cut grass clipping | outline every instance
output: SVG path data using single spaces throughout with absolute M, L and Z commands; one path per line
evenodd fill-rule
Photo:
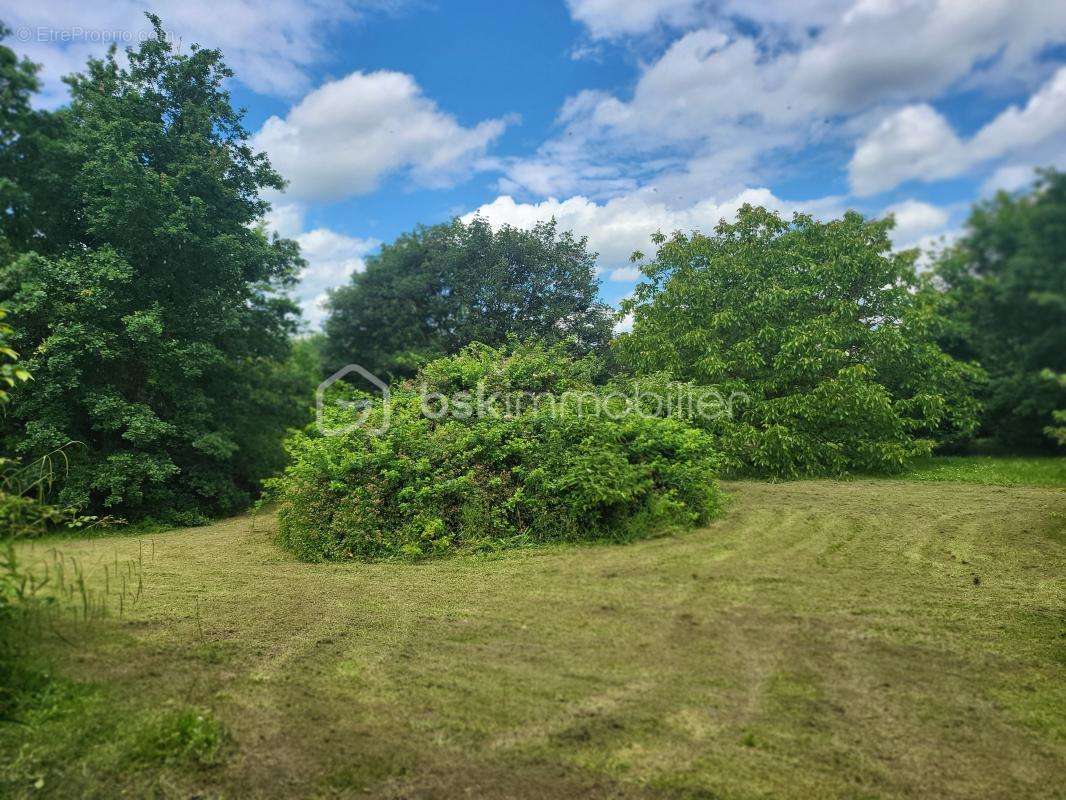
M 1066 601 L 1066 494 L 1061 489 L 882 480 L 729 483 L 730 503 L 706 528 L 615 547 L 546 546 L 412 563 L 302 563 L 274 544 L 274 519 L 265 515 L 154 535 L 156 557 L 144 559 L 144 592 L 125 613 L 74 624 L 74 614 L 59 615 L 59 631 L 76 646 L 45 635 L 54 674 L 71 689 L 21 708 L 19 721 L 0 724 L 0 796 L 16 798 L 213 797 L 240 798 L 710 798 L 1054 798 L 1066 773 L 1066 671 L 1061 624 Z M 137 558 L 144 537 L 32 541 L 19 550 L 28 569 L 47 569 L 55 548 L 80 562 L 90 590 L 104 590 L 104 564 Z M 206 713 L 227 732 L 218 738 L 191 716 Z
M 1066 458 L 1057 457 L 947 456 L 919 459 L 909 465 L 899 477 L 914 481 L 944 481 L 1004 486 L 1066 486 Z

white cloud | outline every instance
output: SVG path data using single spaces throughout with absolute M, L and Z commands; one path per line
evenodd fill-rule
M 634 313 L 630 313 L 625 315 L 615 324 L 614 329 L 615 334 L 631 332 L 634 324 Z
M 1032 184 L 1036 176 L 1034 165 L 1019 165 L 1015 164 L 1001 167 L 985 180 L 981 188 L 981 194 L 986 196 L 994 194 L 998 191 L 1014 192 Z
M 303 230 L 304 222 L 304 208 L 299 204 L 275 202 L 264 220 L 266 229 L 286 238 L 294 238 Z
M 886 208 L 884 214 L 894 214 L 896 224 L 891 233 L 893 244 L 898 250 L 918 246 L 922 238 L 941 232 L 950 220 L 948 210 L 923 202 L 911 199 Z
M 379 0 L 228 0 L 154 0 L 149 4 L 139 0 L 112 0 L 106 3 L 73 2 L 69 0 L 38 0 L 32 3 L 1 0 L 0 17 L 16 34 L 5 43 L 43 65 L 44 91 L 40 101 L 47 106 L 59 105 L 68 94 L 60 79 L 65 74 L 83 69 L 89 55 L 102 55 L 112 41 L 120 46 L 135 45 L 152 30 L 143 12 L 151 10 L 159 15 L 168 33 L 186 49 L 191 43 L 220 48 L 240 81 L 256 92 L 286 97 L 294 96 L 308 89 L 310 68 L 331 56 L 326 46 L 329 33 L 339 23 L 356 21 L 367 11 L 397 5 Z
M 772 2 L 758 5 L 731 1 L 631 4 L 622 0 L 573 0 L 570 13 L 598 37 L 646 33 L 668 22 L 688 29 L 645 66 L 628 96 L 588 90 L 569 99 L 558 117 L 565 130 L 528 159 L 510 163 L 501 190 L 512 193 L 523 190 L 539 196 L 570 194 L 605 197 L 647 184 L 649 170 L 660 180 L 703 170 L 712 163 L 717 193 L 737 184 L 765 183 L 774 163 L 807 146 L 835 139 L 846 142 L 863 133 L 872 118 L 902 104 L 932 111 L 925 103 L 962 87 L 1029 90 L 1047 78 L 1052 65 L 1044 56 L 1047 46 L 1066 40 L 1066 4 L 1034 0 L 983 0 L 978 4 L 953 0 L 819 0 L 813 3 Z M 926 115 L 927 136 L 946 132 Z M 736 17 L 755 19 L 757 27 L 736 25 Z
M 624 266 L 613 269 L 610 274 L 609 279 L 613 281 L 628 282 L 633 282 L 639 280 L 641 276 L 640 268 L 634 266 Z
M 425 185 L 443 185 L 463 171 L 473 167 L 488 145 L 503 131 L 507 121 L 493 118 L 466 129 L 425 95 L 410 74 L 386 71 L 369 73 L 356 72 L 315 89 L 289 110 L 285 118 L 271 116 L 253 138 L 253 147 L 267 152 L 275 168 L 290 182 L 287 197 L 299 200 L 335 200 L 372 191 L 386 174 L 407 169 L 414 179 Z
M 917 174 L 923 174 L 930 178 L 940 178 L 956 169 L 961 145 L 951 127 L 944 118 L 928 104 L 906 106 L 883 120 L 880 125 L 858 144 L 848 167 L 852 190 L 861 195 L 869 195 L 888 189 Z
M 302 255 L 308 263 L 300 276 L 300 282 L 293 295 L 303 310 L 304 319 L 314 328 L 319 327 L 325 315 L 322 305 L 327 296 L 327 290 L 344 284 L 353 273 L 365 270 L 365 256 L 380 245 L 379 241 L 348 236 L 325 228 L 318 228 L 296 236 Z
M 661 26 L 683 28 L 718 20 L 740 17 L 766 25 L 787 26 L 819 26 L 825 24 L 849 4 L 851 0 L 810 0 L 800 3 L 795 0 L 760 0 L 756 4 L 746 0 L 566 0 L 572 18 L 586 26 L 593 39 L 608 39 L 646 34 Z
M 1037 0 L 982 0 L 976 3 L 957 0 L 859 0 L 797 57 L 793 88 L 822 98 L 828 108 L 848 111 L 886 101 L 934 97 L 970 73 L 980 61 L 996 62 L 995 75 L 1005 77 L 1037 57 L 1046 45 L 1060 41 L 1066 31 L 1066 9 L 1060 4 Z
M 380 246 L 381 242 L 373 238 L 354 237 L 321 227 L 303 232 L 304 208 L 296 204 L 276 204 L 263 221 L 267 232 L 294 239 L 299 245 L 301 254 L 307 264 L 298 277 L 299 281 L 292 295 L 302 309 L 304 319 L 313 329 L 320 327 L 325 315 L 324 304 L 328 290 L 346 283 L 352 274 L 365 270 L 365 256 Z
M 821 215 L 832 216 L 841 212 L 836 197 L 798 203 L 778 199 L 767 188 L 746 190 L 723 202 L 707 199 L 679 208 L 671 208 L 652 191 L 642 190 L 600 202 L 579 195 L 562 201 L 552 198 L 536 203 L 519 203 L 510 196 L 500 196 L 463 217 L 466 221 L 479 215 L 495 226 L 506 224 L 521 228 L 530 228 L 539 221 L 555 218 L 560 228 L 588 237 L 590 248 L 598 253 L 601 266 L 615 271 L 610 277 L 615 280 L 631 280 L 626 272 L 631 254 L 638 250 L 650 255 L 654 248 L 650 238 L 657 230 L 669 234 L 677 230 L 688 232 L 698 230 L 709 233 L 721 219 L 733 219 L 740 207 L 746 203 L 764 206 L 789 215 L 793 210 L 805 210 Z
M 907 180 L 914 179 L 928 181 L 956 176 L 977 165 L 1020 151 L 1029 152 L 1047 142 L 1060 151 L 1066 130 L 1066 67 L 1059 70 L 1022 108 L 1013 106 L 1003 111 L 968 140 L 961 140 L 944 117 L 929 105 L 912 105 L 901 109 L 888 116 L 858 144 L 848 167 L 852 188 L 858 194 L 869 195 L 890 189 Z
M 1032 147 L 1066 134 L 1066 67 L 1062 67 L 1038 92 L 1031 96 L 1023 108 L 1012 106 L 1001 113 L 977 133 L 969 143 L 972 151 L 971 160 L 978 161 L 990 159 L 1021 147 Z
M 566 0 L 572 17 L 586 26 L 593 38 L 611 38 L 619 36 L 644 33 L 661 23 L 676 25 L 686 24 L 695 18 L 696 7 L 700 5 L 700 0 Z

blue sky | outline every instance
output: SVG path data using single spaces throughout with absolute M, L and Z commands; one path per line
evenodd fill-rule
M 291 183 L 268 223 L 299 241 L 310 264 L 298 293 L 312 327 L 323 317 L 320 302 L 328 288 L 345 282 L 375 248 L 416 225 L 479 213 L 495 224 L 529 225 L 547 216 L 585 236 L 601 255 L 602 295 L 613 304 L 633 289 L 635 277 L 626 257 L 658 229 L 709 229 L 745 201 L 828 218 L 852 207 L 872 216 L 897 214 L 896 246 L 930 248 L 957 235 L 971 202 L 999 188 L 1018 189 L 1039 165 L 1066 166 L 1066 3 L 1026 0 L 766 0 L 751 4 L 733 0 L 311 0 L 203 0 L 74 4 L 68 0 L 0 1 L 0 16 L 16 33 L 8 42 L 44 65 L 43 105 L 60 105 L 66 96 L 59 78 L 114 41 L 129 42 L 144 33 L 143 10 L 155 10 L 175 39 L 220 47 L 238 74 L 231 88 L 255 140 Z

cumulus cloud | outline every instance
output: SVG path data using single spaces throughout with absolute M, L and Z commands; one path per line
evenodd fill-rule
M 569 98 L 558 118 L 564 130 L 531 158 L 509 164 L 501 189 L 509 193 L 607 195 L 631 189 L 611 186 L 630 180 L 646 183 L 634 170 L 647 171 L 650 158 L 659 161 L 658 173 L 671 176 L 692 171 L 688 165 L 697 159 L 716 162 L 715 172 L 728 183 L 764 181 L 768 158 L 836 138 L 842 145 L 865 132 L 871 115 L 884 115 L 884 109 L 907 105 L 927 137 L 945 133 L 928 102 L 952 91 L 995 85 L 1015 91 L 1030 90 L 1048 77 L 1047 47 L 1066 39 L 1066 5 L 1038 0 L 986 0 L 976 4 L 951 0 L 864 0 L 848 3 L 824 0 L 812 4 L 707 2 L 632 4 L 619 0 L 573 0 L 570 12 L 597 37 L 648 32 L 674 16 L 685 21 L 686 32 L 646 63 L 632 92 L 626 96 L 589 90 Z M 737 18 L 753 19 L 758 25 L 737 25 Z M 598 171 L 613 166 L 615 172 L 606 178 Z M 923 142 L 907 144 L 924 155 Z M 998 134 L 1016 136 L 1018 125 Z
M 188 46 L 191 42 L 222 49 L 229 64 L 243 83 L 256 92 L 285 97 L 294 97 L 308 88 L 310 68 L 330 57 L 325 45 L 329 31 L 337 24 L 356 21 L 367 12 L 398 4 L 381 0 L 228 0 L 222 3 L 211 0 L 155 0 L 149 6 L 141 0 L 112 0 L 106 3 L 76 3 L 65 0 L 39 0 L 33 3 L 3 2 L 2 18 L 15 34 L 7 43 L 44 66 L 42 104 L 50 106 L 61 104 L 68 94 L 59 78 L 84 67 L 87 57 L 104 53 L 112 41 L 120 46 L 135 45 L 152 30 L 143 12 L 150 9 L 160 16 L 170 36 Z
M 981 60 L 996 60 L 1001 75 L 1038 57 L 1045 47 L 1066 37 L 1066 7 L 1041 0 L 987 0 L 978 4 L 941 0 L 922 2 L 890 2 L 886 0 L 860 0 L 842 14 L 838 4 L 822 4 L 828 18 L 823 30 L 811 35 L 807 23 L 784 32 L 774 31 L 762 36 L 739 33 L 722 13 L 713 23 L 678 38 L 642 75 L 630 102 L 605 97 L 590 113 L 605 125 L 658 125 L 663 118 L 682 125 L 681 136 L 687 136 L 712 114 L 741 118 L 755 114 L 772 121 L 788 122 L 814 115 L 847 114 L 888 102 L 934 97 L 970 73 Z M 771 45 L 784 43 L 791 46 L 770 49 Z M 666 103 L 659 112 L 654 103 Z
M 299 281 L 292 295 L 301 307 L 304 319 L 313 330 L 319 328 L 325 316 L 323 304 L 327 298 L 328 290 L 346 283 L 352 274 L 365 270 L 365 257 L 382 243 L 374 238 L 353 237 L 321 226 L 304 232 L 304 208 L 296 204 L 276 204 L 262 222 L 267 231 L 296 241 L 307 264 L 298 277 Z
M 861 195 L 869 195 L 891 188 L 916 175 L 924 175 L 930 179 L 945 177 L 958 169 L 961 144 L 947 121 L 931 106 L 924 104 L 905 107 L 885 118 L 880 125 L 857 145 L 848 167 L 852 190 Z
M 304 228 L 304 209 L 301 205 L 293 203 L 278 203 L 273 204 L 271 209 L 266 216 L 263 222 L 267 230 L 286 238 L 295 238 Z
M 982 183 L 981 194 L 986 196 L 994 194 L 999 191 L 1014 192 L 1032 184 L 1036 176 L 1036 167 L 1032 165 L 1013 164 L 1004 166 L 999 168 Z
M 500 196 L 463 217 L 467 221 L 478 215 L 494 226 L 507 224 L 521 228 L 530 228 L 539 221 L 555 218 L 560 228 L 588 237 L 590 248 L 599 253 L 600 266 L 611 271 L 611 280 L 635 280 L 637 276 L 630 272 L 629 258 L 634 251 L 650 253 L 653 247 L 651 237 L 657 230 L 668 234 L 678 230 L 687 232 L 698 230 L 710 233 L 721 219 L 733 219 L 743 204 L 761 205 L 788 215 L 797 209 L 832 217 L 841 211 L 837 197 L 796 203 L 778 198 L 767 188 L 747 189 L 727 200 L 706 199 L 677 209 L 660 200 L 654 192 L 643 190 L 599 202 L 583 196 L 575 196 L 561 201 L 554 198 L 535 203 L 518 202 L 511 196 Z
M 634 282 L 640 279 L 641 274 L 639 268 L 635 266 L 626 266 L 622 267 L 618 267 L 612 270 L 609 276 L 610 280 L 614 281 L 629 282 Z
M 571 16 L 586 26 L 593 38 L 613 38 L 618 36 L 644 33 L 661 23 L 676 25 L 686 24 L 695 19 L 697 7 L 702 4 L 697 0 L 566 0 Z
M 425 96 L 411 75 L 387 70 L 369 73 L 357 72 L 319 87 L 291 108 L 284 118 L 271 116 L 253 138 L 253 147 L 266 151 L 275 167 L 290 183 L 286 196 L 296 200 L 335 200 L 372 191 L 386 174 L 407 169 L 414 179 L 425 185 L 443 185 L 464 170 L 473 167 L 488 145 L 504 131 L 506 120 L 489 119 L 467 129 Z
M 349 236 L 324 228 L 317 228 L 295 237 L 301 248 L 301 254 L 308 263 L 300 276 L 300 282 L 294 293 L 295 298 L 302 308 L 304 318 L 312 328 L 320 327 L 326 312 L 322 305 L 327 298 L 327 290 L 346 283 L 350 276 L 365 269 L 365 256 L 380 245 L 380 241 Z
M 790 0 L 761 0 L 757 4 L 747 0 L 566 0 L 572 18 L 585 26 L 593 39 L 612 39 L 624 36 L 640 36 L 661 27 L 685 28 L 721 19 L 742 18 L 763 24 L 794 26 L 819 26 L 824 24 L 849 4 L 850 0 L 810 0 L 800 3 Z
M 1013 106 L 1003 111 L 967 140 L 960 139 L 945 118 L 928 104 L 907 106 L 888 116 L 858 144 L 848 167 L 852 190 L 861 195 L 869 195 L 890 189 L 907 180 L 914 179 L 928 181 L 956 176 L 975 166 L 1022 150 L 1029 151 L 1046 143 L 1062 150 L 1061 138 L 1066 132 L 1066 68 L 1061 68 L 1023 107 Z
M 859 0 L 798 55 L 792 87 L 816 97 L 830 109 L 846 111 L 888 100 L 903 100 L 936 96 L 970 73 L 981 62 L 996 63 L 995 75 L 1006 76 L 1036 60 L 1047 45 L 1060 41 L 1066 31 L 1066 7 L 1041 0 L 983 0 L 977 4 L 951 0 Z
M 922 239 L 942 232 L 949 220 L 949 214 L 946 209 L 916 200 L 912 199 L 885 208 L 885 214 L 893 214 L 896 224 L 891 234 L 894 246 L 898 249 L 903 249 L 919 246 Z

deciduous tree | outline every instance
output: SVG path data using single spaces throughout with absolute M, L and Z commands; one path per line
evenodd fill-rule
M 1003 192 L 974 207 L 960 242 L 945 252 L 935 267 L 956 325 L 944 344 L 960 357 L 978 359 L 990 375 L 982 396 L 985 406 L 981 431 L 1009 449 L 1040 449 L 1053 446 L 1055 439 L 1045 436 L 1045 429 L 1053 423 L 1053 411 L 1066 405 L 1066 385 L 1043 377 L 1043 371 L 1066 372 L 1066 174 L 1047 170 L 1039 174 L 1031 190 L 1014 195 Z
M 712 234 L 656 236 L 656 257 L 641 267 L 646 279 L 625 306 L 634 316 L 633 331 L 619 338 L 620 361 L 636 374 L 665 373 L 670 377 L 717 389 L 732 412 L 703 419 L 735 466 L 745 471 L 781 477 L 899 468 L 909 457 L 929 452 L 938 440 L 966 434 L 974 424 L 974 406 L 969 389 L 977 371 L 943 353 L 935 341 L 943 323 L 937 307 L 938 296 L 915 276 L 915 253 L 892 253 L 888 235 L 892 221 L 867 221 L 854 212 L 825 224 L 799 213 L 789 221 L 766 209 L 744 206 L 735 223 L 721 222 Z
M 296 307 L 284 293 L 301 263 L 294 242 L 265 236 L 255 225 L 269 208 L 259 192 L 284 186 L 264 156 L 253 152 L 223 82 L 231 75 L 218 51 L 192 47 L 183 55 L 169 43 L 157 18 L 151 16 L 156 34 L 128 53 L 128 66 L 120 66 L 114 51 L 70 78 L 71 105 L 37 132 L 36 153 L 63 153 L 38 165 L 49 186 L 63 184 L 63 224 L 51 224 L 52 191 L 31 182 L 25 203 L 13 208 L 6 225 L 22 254 L 0 271 L 0 298 L 9 306 L 18 332 L 14 343 L 35 379 L 32 390 L 14 396 L 6 422 L 7 445 L 28 458 L 78 440 L 58 498 L 60 503 L 137 517 L 150 514 L 188 521 L 243 505 L 263 475 L 281 466 L 280 438 L 285 425 L 298 422 L 277 366 L 287 356 Z
M 449 224 L 420 228 L 383 247 L 380 253 L 369 258 L 365 272 L 355 274 L 350 284 L 333 292 L 329 301 L 330 315 L 324 327 L 328 338 L 327 355 L 334 368 L 353 361 L 382 375 L 407 376 L 432 358 L 455 353 L 472 341 L 499 346 L 511 336 L 566 343 L 577 356 L 592 351 L 604 352 L 611 335 L 611 311 L 596 299 L 595 254 L 588 250 L 586 241 L 558 231 L 554 222 L 541 223 L 529 231 L 506 226 L 495 230 L 481 218 L 467 223 L 457 220 Z

